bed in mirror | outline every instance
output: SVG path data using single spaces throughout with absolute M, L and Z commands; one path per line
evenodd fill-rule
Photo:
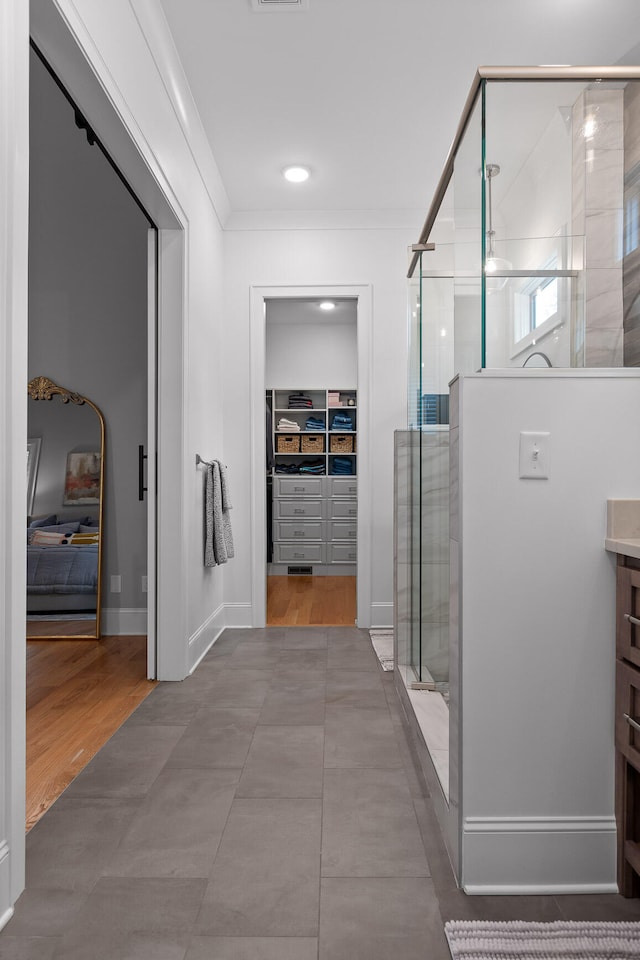
M 27 528 L 27 639 L 100 638 L 105 423 L 101 411 L 90 399 L 41 376 L 30 381 L 28 385 Z

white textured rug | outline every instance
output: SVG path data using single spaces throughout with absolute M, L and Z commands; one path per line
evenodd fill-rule
M 383 670 L 390 671 L 394 670 L 393 651 L 393 646 L 394 636 L 393 629 L 374 628 L 369 631 L 373 647 Z
M 638 960 L 640 956 L 640 922 L 577 922 L 573 921 L 533 922 L 450 921 L 445 924 L 445 931 L 453 960 Z

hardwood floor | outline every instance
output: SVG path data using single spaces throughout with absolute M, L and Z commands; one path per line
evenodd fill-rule
M 156 683 L 146 680 L 146 636 L 118 636 L 92 640 L 27 640 L 27 703 L 26 826 L 27 832 L 40 818 L 80 771 L 151 691 Z
M 356 619 L 356 576 L 268 576 L 267 581 L 267 624 L 272 626 L 297 625 L 353 626 Z

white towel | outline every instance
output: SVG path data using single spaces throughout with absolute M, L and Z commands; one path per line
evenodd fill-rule
M 204 564 L 209 567 L 218 564 L 226 563 L 228 559 L 234 556 L 234 550 L 229 511 L 231 507 L 226 467 L 218 461 L 213 461 L 206 466 L 205 483 L 205 549 Z

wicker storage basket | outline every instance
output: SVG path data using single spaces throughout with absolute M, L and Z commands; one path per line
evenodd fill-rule
M 335 453 L 353 453 L 354 449 L 354 437 L 347 435 L 330 435 L 330 452 Z
M 300 436 L 284 435 L 276 435 L 276 453 L 300 453 Z
M 301 453 L 324 453 L 324 435 L 303 435 L 301 438 Z

